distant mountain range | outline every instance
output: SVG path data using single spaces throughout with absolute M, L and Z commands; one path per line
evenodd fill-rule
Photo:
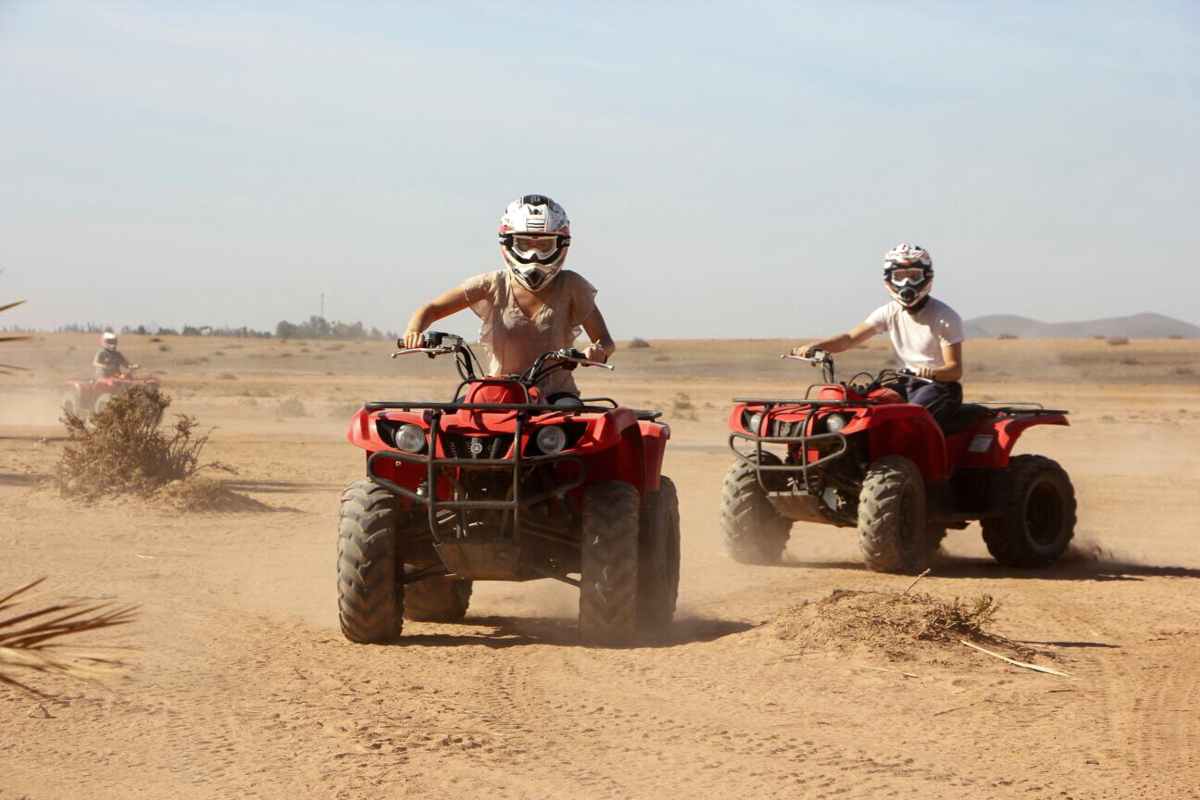
M 1200 326 L 1156 313 L 1141 313 L 1136 315 L 1075 322 L 1050 323 L 1015 315 L 1000 314 L 977 317 L 966 322 L 967 337 L 984 338 L 994 338 L 1003 335 L 1017 336 L 1023 338 L 1079 338 L 1096 337 L 1163 338 L 1171 337 L 1193 339 L 1200 338 Z

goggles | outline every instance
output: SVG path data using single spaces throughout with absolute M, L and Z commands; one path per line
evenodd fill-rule
M 569 245 L 570 240 L 569 236 L 555 234 L 508 234 L 503 236 L 501 240 L 516 260 L 522 263 L 546 263 L 554 260 L 561 249 Z
M 887 280 L 894 285 L 900 286 L 905 285 L 916 285 L 921 283 L 927 278 L 927 270 L 923 267 L 896 267 L 887 271 Z

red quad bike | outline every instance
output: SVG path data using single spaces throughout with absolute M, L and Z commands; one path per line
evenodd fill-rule
M 366 451 L 366 478 L 352 482 L 342 494 L 339 519 L 338 566 L 339 618 L 344 636 L 358 643 L 382 643 L 398 639 L 403 620 L 456 621 L 465 617 L 474 580 L 524 581 L 551 577 L 580 589 L 579 630 L 586 642 L 616 646 L 669 626 L 674 614 L 679 578 L 680 540 L 678 502 L 674 484 L 660 472 L 670 429 L 655 412 L 634 411 L 606 398 L 544 397 L 535 385 L 552 371 L 583 366 L 612 367 L 587 360 L 574 348 L 545 353 L 522 376 L 477 377 L 478 360 L 460 337 L 430 332 L 421 346 L 392 354 L 454 355 L 462 380 L 450 402 L 400 401 L 366 403 L 350 422 L 348 441 Z
M 1010 455 L 1019 434 L 1033 425 L 1067 425 L 1066 411 L 1046 409 L 1037 404 L 965 404 L 942 428 L 922 406 L 906 403 L 888 384 L 921 380 L 905 372 L 860 373 L 846 383 L 836 383 L 832 355 L 818 350 L 811 359 L 783 356 L 822 367 L 825 383 L 810 387 L 800 400 L 734 398 L 729 443 L 738 458 L 724 480 L 720 520 L 726 546 L 736 561 L 769 565 L 780 560 L 795 520 L 857 528 L 865 565 L 875 571 L 916 573 L 926 568 L 948 528 L 963 529 L 972 521 L 980 520 L 987 549 L 998 562 L 1013 567 L 1049 566 L 1064 553 L 1075 531 L 1076 499 L 1069 477 L 1059 464 L 1041 455 Z
M 110 377 L 87 380 L 68 381 L 63 396 L 62 407 L 64 412 L 74 414 L 86 420 L 103 409 L 113 397 L 124 393 L 134 386 L 141 386 L 151 389 L 159 389 L 159 379 L 152 377 L 138 377 L 135 372 L 139 365 L 130 365 L 126 371 Z

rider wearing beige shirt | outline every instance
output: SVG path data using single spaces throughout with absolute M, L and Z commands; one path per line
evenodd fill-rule
M 583 352 L 589 360 L 605 362 L 616 348 L 595 300 L 596 289 L 579 274 L 562 268 L 570 242 L 569 221 L 563 208 L 544 195 L 527 195 L 509 204 L 502 218 L 499 233 L 504 269 L 475 276 L 419 308 L 413 315 L 403 336 L 405 347 L 419 347 L 423 332 L 434 322 L 469 307 L 481 320 L 480 340 L 490 348 L 489 375 L 519 374 L 529 368 L 537 357 L 546 352 L 572 346 L 582 327 L 592 342 Z M 571 372 L 560 370 L 548 374 L 538 385 L 547 399 L 559 393 L 578 394 Z

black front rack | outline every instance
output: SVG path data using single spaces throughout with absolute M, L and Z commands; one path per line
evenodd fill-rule
M 434 540 L 439 543 L 437 518 L 439 511 L 486 510 L 508 511 L 512 513 L 514 530 L 520 530 L 520 514 L 522 509 L 555 497 L 559 498 L 582 485 L 586 477 L 586 468 L 581 458 L 571 454 L 539 455 L 532 456 L 522 453 L 522 432 L 530 416 L 535 413 L 541 416 L 568 416 L 582 412 L 612 410 L 593 406 L 562 408 L 537 404 L 483 403 L 382 402 L 365 404 L 369 411 L 395 409 L 428 411 L 429 437 L 423 453 L 414 453 L 398 450 L 377 451 L 368 457 L 368 471 L 372 480 L 399 495 L 427 508 L 429 529 Z M 446 412 L 459 410 L 497 412 L 511 411 L 516 414 L 510 458 L 495 458 L 437 457 L 441 418 Z M 512 471 L 511 500 L 441 500 L 437 497 L 438 477 L 443 468 L 489 471 Z M 525 497 L 521 496 L 521 473 L 523 468 L 554 463 L 572 463 L 576 468 L 576 474 L 570 479 L 557 483 L 553 489 Z M 422 494 L 375 474 L 373 467 L 380 460 L 423 465 L 426 471 L 426 493 Z
M 773 491 L 764 480 L 763 472 L 800 473 L 807 493 L 814 494 L 810 481 L 809 472 L 845 455 L 848 450 L 848 441 L 845 435 L 835 432 L 781 436 L 762 435 L 761 428 L 770 424 L 770 413 L 777 405 L 805 405 L 812 406 L 798 427 L 801 432 L 807 430 L 818 408 L 849 405 L 849 401 L 754 400 L 735 398 L 734 402 L 761 404 L 763 408 L 760 429 L 753 434 L 732 432 L 729 437 L 729 446 L 737 458 L 744 463 L 753 465 L 761 488 L 768 493 Z M 763 444 L 799 445 L 800 462 L 788 464 L 763 464 Z M 810 461 L 808 451 L 810 445 L 815 445 L 819 451 L 821 443 L 836 442 L 837 449 Z M 754 443 L 753 454 L 744 453 L 736 447 L 739 440 Z

